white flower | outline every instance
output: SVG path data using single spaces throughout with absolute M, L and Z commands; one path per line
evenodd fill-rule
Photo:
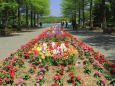
M 54 49 L 55 43 L 55 42 L 52 42 L 52 46 Z

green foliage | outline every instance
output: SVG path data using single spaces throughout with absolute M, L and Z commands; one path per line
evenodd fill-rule
M 26 16 L 28 16 L 28 22 L 30 22 L 30 15 L 29 11 L 30 11 L 32 10 L 35 15 L 38 14 L 36 15 L 41 15 L 41 16 L 45 15 L 49 15 L 50 12 L 49 7 L 50 9 L 49 4 L 49 0 L 0 0 L 0 28 L 5 28 L 7 25 L 7 28 L 13 28 L 11 27 L 17 28 L 17 27 L 19 23 L 18 19 L 19 21 L 18 11 L 20 8 L 20 12 L 19 15 L 20 13 L 20 18 L 21 26 L 27 26 L 25 25 L 26 23 Z M 28 14 L 26 14 L 26 11 L 28 11 Z M 7 21 L 8 19 L 8 23 Z M 1 23 L 2 21 L 2 25 Z M 26 9 L 27 8 L 29 9 Z
M 25 74 L 23 77 L 24 80 L 27 80 L 31 77 L 30 74 Z

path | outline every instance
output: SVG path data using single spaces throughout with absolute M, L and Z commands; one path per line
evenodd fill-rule
M 37 29 L 26 31 L 19 33 L 13 33 L 12 35 L 4 37 L 0 37 L 0 59 L 5 57 L 9 55 L 10 53 L 15 51 L 16 50 L 23 44 L 27 43 L 28 42 L 35 37 L 42 33 L 46 28 L 41 28 L 43 29 Z
M 94 50 L 101 53 L 105 55 L 107 59 L 108 58 L 110 60 L 114 60 L 115 62 L 115 36 L 107 35 L 109 34 L 104 34 L 101 32 L 86 31 L 82 30 L 78 30 L 77 32 L 75 31 L 73 31 L 69 29 L 64 29 L 73 35 L 79 39 L 77 40 L 79 40 L 86 43 L 86 45 L 88 45 L 92 47 L 93 49 L 94 47 Z

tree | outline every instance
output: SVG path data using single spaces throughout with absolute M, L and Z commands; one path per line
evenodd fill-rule
M 93 0 L 90 0 L 90 29 L 93 29 L 93 15 L 92 14 L 93 10 L 92 7 L 93 9 L 92 5 L 93 7 L 92 3 L 93 5 Z

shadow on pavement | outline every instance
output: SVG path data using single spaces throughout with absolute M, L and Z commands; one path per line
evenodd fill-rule
M 0 36 L 0 38 L 5 37 L 11 37 L 16 36 L 20 36 L 20 34 L 9 34 L 11 35 Z
M 115 36 L 111 36 L 110 34 L 104 34 L 101 32 L 95 32 L 91 31 L 83 30 L 74 31 L 70 29 L 64 29 L 67 31 L 71 34 L 76 36 L 79 37 L 84 38 L 80 40 L 80 41 L 84 42 L 93 47 L 93 46 L 96 47 L 101 47 L 105 50 L 107 51 L 112 50 L 114 51 L 110 53 L 112 55 L 108 56 L 114 58 L 115 61 L 115 50 L 114 52 L 115 48 Z

